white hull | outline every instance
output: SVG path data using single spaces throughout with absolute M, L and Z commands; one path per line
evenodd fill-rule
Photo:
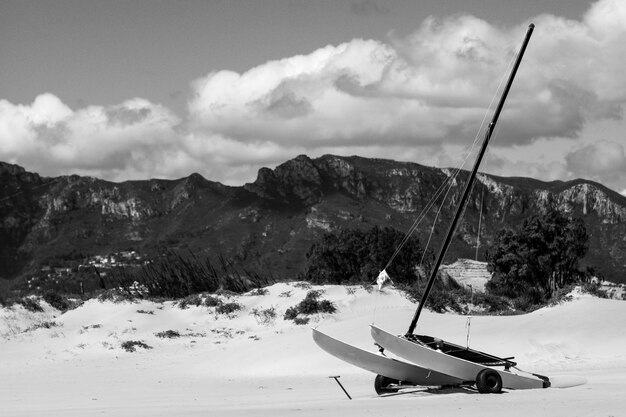
M 313 328 L 313 338 L 317 345 L 328 353 L 350 364 L 371 372 L 414 385 L 429 386 L 457 385 L 462 382 L 460 379 L 426 369 L 417 365 L 386 357 L 376 353 L 370 352 L 331 337 Z
M 398 356 L 418 365 L 468 382 L 476 380 L 478 373 L 485 369 L 492 369 L 498 372 L 502 380 L 502 387 L 510 389 L 526 389 L 543 388 L 549 386 L 548 382 L 536 376 L 513 367 L 505 371 L 503 367 L 492 367 L 455 357 L 397 336 L 389 333 L 371 324 L 371 334 L 376 343 Z

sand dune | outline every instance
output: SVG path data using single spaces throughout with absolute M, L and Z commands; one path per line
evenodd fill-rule
M 626 303 L 578 294 L 572 301 L 519 316 L 474 316 L 471 320 L 471 347 L 498 355 L 515 357 L 521 368 L 550 376 L 554 387 L 546 390 L 509 391 L 499 395 L 482 395 L 466 389 L 442 390 L 409 389 L 392 396 L 378 398 L 373 389 L 374 375 L 336 359 L 318 348 L 312 340 L 309 326 L 316 326 L 329 334 L 366 349 L 374 349 L 367 325 L 372 322 L 395 333 L 405 333 L 415 306 L 394 289 L 368 292 L 359 287 L 322 286 L 323 297 L 336 303 L 338 313 L 314 316 L 307 327 L 283 320 L 285 310 L 303 299 L 308 289 L 291 284 L 277 284 L 267 288 L 267 295 L 239 295 L 227 301 L 240 303 L 244 309 L 231 315 L 217 314 L 211 306 L 181 308 L 173 302 L 154 303 L 149 301 L 115 303 L 90 300 L 77 309 L 61 314 L 47 305 L 44 313 L 30 313 L 18 306 L 0 311 L 0 372 L 0 416 L 89 416 L 93 415 L 164 416 L 224 415 L 229 416 L 316 416 L 443 415 L 572 416 L 617 416 L 626 414 L 626 398 L 622 393 L 626 380 Z M 424 313 L 417 330 L 465 345 L 467 335 L 467 317 L 451 314 Z M 151 348 L 138 347 L 134 353 L 120 348 L 124 341 L 140 341 Z M 354 400 L 348 399 L 330 375 L 337 375 Z M 157 337 L 157 333 L 176 330 L 181 337 Z M 259 313 L 274 308 L 274 320 Z

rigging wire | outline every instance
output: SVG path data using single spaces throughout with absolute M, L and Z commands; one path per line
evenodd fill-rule
M 455 170 L 456 171 L 442 183 L 406 233 L 387 263 L 382 270 L 386 270 L 391 264 L 408 241 L 419 225 L 423 220 L 441 194 L 447 189 L 439 207 L 427 244 L 424 250 L 420 264 L 422 263 L 433 233 L 437 218 L 442 207 L 455 180 L 472 153 L 478 142 L 484 129 L 486 119 L 492 108 L 507 77 L 508 72 L 515 62 L 516 56 L 513 56 L 501 78 L 495 93 L 492 97 L 491 101 L 485 112 L 477 133 L 462 162 Z M 495 138 L 495 133 L 500 130 L 497 126 L 496 131 L 491 135 Z M 466 201 L 463 211 L 466 208 L 468 203 Z
M 482 218 L 483 211 L 484 193 L 485 185 L 483 184 L 482 183 L 481 196 L 478 224 L 477 236 L 476 249 L 475 257 L 475 261 L 478 261 L 478 256 L 480 244 L 480 237 Z

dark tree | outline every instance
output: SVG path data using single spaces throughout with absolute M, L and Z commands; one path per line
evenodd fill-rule
M 326 233 L 319 242 L 312 245 L 307 254 L 307 269 L 304 278 L 315 283 L 345 284 L 350 283 L 370 283 L 374 281 L 381 269 L 385 267 L 404 237 L 403 233 L 391 228 L 374 227 L 368 231 L 354 230 L 342 230 L 337 233 Z M 423 250 L 417 238 L 410 237 L 387 270 L 389 274 L 396 283 L 414 283 L 418 278 L 418 266 L 422 257 Z
M 487 290 L 495 294 L 507 296 L 512 298 L 525 297 L 532 303 L 537 303 L 550 298 L 554 291 L 574 281 L 579 275 L 578 262 L 586 254 L 588 247 L 588 237 L 583 220 L 570 218 L 556 210 L 551 210 L 542 216 L 534 216 L 524 221 L 521 227 L 515 230 L 502 230 L 497 234 L 494 242 L 487 250 L 488 270 L 494 274 L 487 286 Z

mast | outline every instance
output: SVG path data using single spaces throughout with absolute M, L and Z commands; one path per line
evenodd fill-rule
M 487 129 L 484 140 L 466 185 L 461 199 L 457 207 L 455 215 L 440 249 L 438 255 L 436 262 L 433 268 L 426 288 L 415 313 L 406 335 L 412 334 L 414 330 L 426 300 L 431 290 L 438 271 L 449 246 L 471 190 L 479 167 L 497 122 L 507 96 L 535 26 L 531 23 L 529 26 L 522 45 L 506 85 L 492 119 Z

